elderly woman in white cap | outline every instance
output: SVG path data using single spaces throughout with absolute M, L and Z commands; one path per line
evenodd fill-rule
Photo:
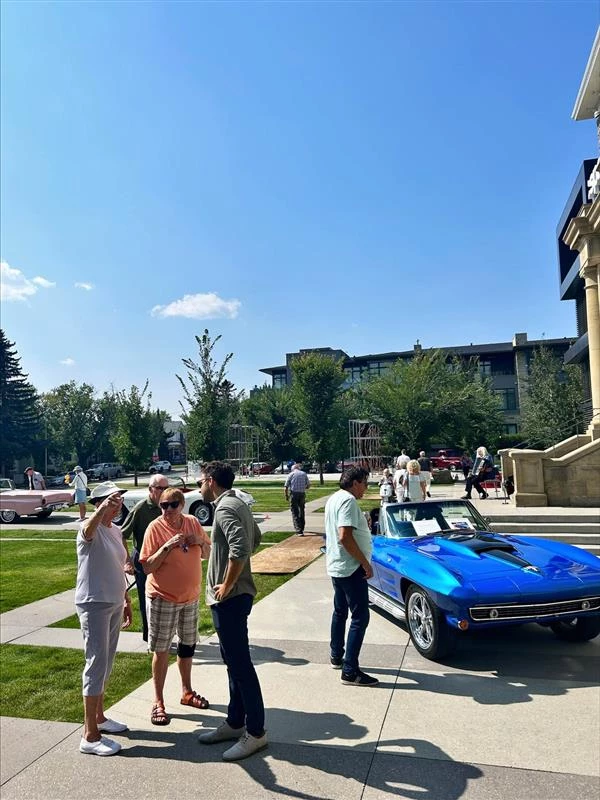
M 95 486 L 89 500 L 95 507 L 95 511 L 88 520 L 82 522 L 76 539 L 78 564 L 75 600 L 84 640 L 85 664 L 83 672 L 84 731 L 79 748 L 81 753 L 110 756 L 122 749 L 119 743 L 102 735 L 106 733 L 116 734 L 128 730 L 126 725 L 106 717 L 104 713 L 104 697 L 105 685 L 111 672 L 121 627 L 128 627 L 131 622 L 131 603 L 127 594 L 124 567 L 127 555 L 119 528 L 112 521 L 121 513 L 123 492 L 110 480 Z
M 70 488 L 75 489 L 75 494 L 74 501 L 79 507 L 80 521 L 84 520 L 86 516 L 87 484 L 88 486 L 87 477 L 81 466 L 78 465 L 73 468 L 75 474 L 72 482 L 69 483 Z

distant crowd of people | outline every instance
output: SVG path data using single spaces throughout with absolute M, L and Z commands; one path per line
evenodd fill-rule
M 394 473 L 388 466 L 384 469 L 379 484 L 380 503 L 396 502 L 423 501 L 431 497 L 432 469 L 431 460 L 424 450 L 420 450 L 418 458 L 412 459 L 403 448 L 396 459 Z M 466 450 L 459 461 L 466 483 L 466 492 L 463 499 L 470 499 L 473 488 L 477 489 L 480 499 L 487 499 L 488 493 L 482 484 L 494 477 L 495 471 L 493 459 L 485 447 L 481 446 L 477 449 L 475 459 L 472 459 Z

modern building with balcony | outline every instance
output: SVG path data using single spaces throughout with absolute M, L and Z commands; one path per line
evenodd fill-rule
M 557 226 L 559 282 L 561 299 L 574 301 L 577 323 L 577 339 L 565 354 L 565 363 L 581 363 L 588 398 L 586 402 L 587 432 L 559 442 L 546 450 L 501 450 L 503 475 L 513 475 L 515 489 L 514 501 L 517 506 L 579 506 L 596 508 L 600 506 L 600 315 L 599 294 L 600 272 L 600 158 L 583 160 L 577 171 L 577 176 Z M 600 144 L 600 29 L 598 29 L 571 116 L 575 120 L 595 120 Z
M 504 416 L 504 433 L 517 434 L 520 428 L 520 408 L 527 389 L 530 362 L 536 349 L 543 345 L 561 358 L 572 348 L 573 339 L 568 338 L 556 339 L 528 340 L 527 333 L 516 333 L 511 341 L 485 344 L 471 344 L 454 347 L 440 348 L 449 361 L 456 357 L 467 362 L 476 358 L 480 373 L 491 380 L 492 389 L 499 395 Z M 259 370 L 271 377 L 273 387 L 283 387 L 291 383 L 291 365 L 294 359 L 307 353 L 317 352 L 341 360 L 346 376 L 344 387 L 348 388 L 370 377 L 382 375 L 398 360 L 409 361 L 424 350 L 418 341 L 411 350 L 350 356 L 342 350 L 328 347 L 302 350 L 286 354 L 285 364 Z

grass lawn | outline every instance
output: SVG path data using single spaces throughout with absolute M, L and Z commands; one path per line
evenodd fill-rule
M 236 482 L 235 486 L 251 493 L 256 501 L 251 510 L 262 513 L 282 511 L 289 509 L 289 502 L 285 497 L 283 483 L 276 486 L 265 486 L 262 484 L 241 485 Z M 307 502 L 315 499 L 328 496 L 336 490 L 336 487 L 326 485 L 322 487 L 318 485 L 313 484 L 307 493 Z
M 9 610 L 72 588 L 75 584 L 76 579 L 77 561 L 74 538 L 70 541 L 6 541 L 0 543 L 0 614 Z M 27 531 L 29 539 L 32 532 Z
M 0 646 L 1 677 L 0 686 L 0 714 L 5 716 L 71 722 L 83 722 L 81 675 L 84 662 L 82 650 L 6 644 Z M 148 654 L 117 653 L 106 693 L 105 703 L 108 708 L 151 677 L 151 666 Z

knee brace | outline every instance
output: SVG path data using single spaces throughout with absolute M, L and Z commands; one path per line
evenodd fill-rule
M 195 642 L 192 646 L 178 643 L 177 648 L 177 655 L 182 658 L 189 658 L 193 657 L 195 650 Z

